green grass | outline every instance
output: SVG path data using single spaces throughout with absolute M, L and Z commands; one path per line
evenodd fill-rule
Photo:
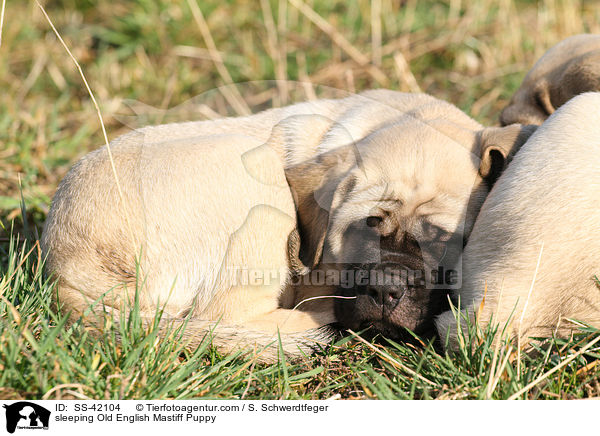
M 194 350 L 187 349 L 180 330 L 171 331 L 167 340 L 160 340 L 157 328 L 143 327 L 136 309 L 118 326 L 108 324 L 99 338 L 78 324 L 67 327 L 65 318 L 55 313 L 49 305 L 53 285 L 43 278 L 38 245 L 12 238 L 7 251 L 2 253 L 3 259 L 0 306 L 0 398 L 62 399 L 70 398 L 119 399 L 151 398 L 156 399 L 221 398 L 270 399 L 324 399 L 338 395 L 343 398 L 416 399 L 445 398 L 507 398 L 558 365 L 599 333 L 589 328 L 570 341 L 559 339 L 548 341 L 522 356 L 521 366 L 517 368 L 514 350 L 508 343 L 495 347 L 491 342 L 495 332 L 485 332 L 484 339 L 467 340 L 468 345 L 452 356 L 438 352 L 432 342 L 418 346 L 388 342 L 384 346 L 345 338 L 326 351 L 296 364 L 282 359 L 275 365 L 256 364 L 251 354 L 219 355 L 213 348 L 204 345 Z M 599 395 L 597 362 L 600 357 L 596 348 L 590 348 L 524 394 L 529 398 L 579 398 Z M 466 338 L 476 338 L 474 326 Z
M 282 361 L 275 365 L 260 365 L 246 355 L 221 356 L 209 346 L 189 351 L 174 330 L 171 341 L 159 341 L 155 331 L 142 329 L 135 311 L 123 328 L 111 326 L 99 340 L 83 328 L 71 327 L 49 306 L 53 285 L 43 277 L 37 240 L 57 183 L 77 159 L 103 142 L 98 118 L 77 72 L 34 3 L 8 1 L 0 49 L 0 342 L 0 398 L 246 398 L 250 399 L 305 398 L 508 398 L 555 367 L 597 337 L 598 331 L 586 328 L 577 338 L 547 340 L 535 350 L 518 356 L 505 345 L 494 347 L 491 332 L 450 357 L 431 344 L 417 346 L 387 342 L 371 345 L 348 338 L 327 351 L 299 363 Z M 570 34 L 586 31 L 600 33 L 600 12 L 591 4 L 563 0 L 517 1 L 482 1 L 381 0 L 381 45 L 374 36 L 369 1 L 312 2 L 312 7 L 370 62 L 362 66 L 291 4 L 283 0 L 264 2 L 210 0 L 199 3 L 215 43 L 234 82 L 249 82 L 238 89 L 252 111 L 295 99 L 304 89 L 297 85 L 287 97 L 279 88 L 260 82 L 276 79 L 312 81 L 319 96 L 329 92 L 319 85 L 350 91 L 381 87 L 410 91 L 410 73 L 423 91 L 453 103 L 486 125 L 495 124 L 500 111 L 532 63 L 550 46 Z M 214 89 L 226 80 L 216 69 L 188 3 L 163 0 L 130 2 L 48 0 L 45 7 L 80 63 L 99 102 L 110 139 L 144 123 L 184 120 L 196 106 L 184 103 L 195 97 L 194 103 L 204 103 L 223 115 L 236 113 Z M 520 395 L 529 398 L 576 398 L 600 396 L 599 348 L 592 347 Z M 394 56 L 400 52 L 409 64 L 411 73 L 398 70 Z M 264 19 L 269 9 L 273 20 Z M 375 65 L 382 74 L 372 73 Z

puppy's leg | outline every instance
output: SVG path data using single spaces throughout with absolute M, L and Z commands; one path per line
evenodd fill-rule
M 319 328 L 336 321 L 333 311 L 327 312 L 303 312 L 298 310 L 284 309 L 278 308 L 269 313 L 263 314 L 260 318 L 254 319 L 249 321 L 248 325 L 254 329 L 272 332 L 280 331 L 282 333 L 294 333 Z
M 228 292 L 224 293 L 213 300 L 206 310 L 196 316 L 207 319 L 222 320 L 223 322 L 241 324 L 252 330 L 259 330 L 272 333 L 279 331 L 283 333 L 293 333 L 320 327 L 335 322 L 333 310 L 305 311 L 299 309 L 288 309 L 280 308 L 278 304 L 278 297 L 281 288 L 279 284 L 274 284 L 267 286 L 254 286 L 250 285 L 233 287 Z
M 218 276 L 216 288 L 220 290 L 205 308 L 195 311 L 194 315 L 205 319 L 220 320 L 232 323 L 242 323 L 250 329 L 272 332 L 292 333 L 321 327 L 334 321 L 333 310 L 323 313 L 284 309 L 279 306 L 281 293 L 289 291 L 290 269 L 288 263 L 288 236 L 296 224 L 293 218 L 277 209 L 267 205 L 259 205 L 251 210 L 244 224 L 231 236 L 228 248 Z

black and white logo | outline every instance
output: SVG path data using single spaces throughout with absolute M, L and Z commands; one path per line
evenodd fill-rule
M 6 417 L 6 428 L 9 433 L 14 433 L 16 429 L 25 429 L 29 430 L 36 429 L 48 429 L 50 416 L 51 412 L 43 407 L 31 402 L 21 401 L 8 405 L 4 405 Z

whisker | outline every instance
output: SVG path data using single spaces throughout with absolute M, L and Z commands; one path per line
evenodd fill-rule
M 310 297 L 305 299 L 301 301 L 295 306 L 290 310 L 295 310 L 302 304 L 309 301 L 320 299 L 330 298 L 345 299 L 355 299 L 358 297 L 356 296 L 345 297 L 347 296 L 326 295 L 328 296 L 320 296 Z

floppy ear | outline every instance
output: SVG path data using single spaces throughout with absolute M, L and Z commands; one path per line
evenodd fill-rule
M 479 132 L 478 138 L 481 161 L 479 171 L 480 175 L 490 184 L 494 183 L 506 167 L 511 158 L 536 130 L 537 126 L 531 125 L 512 124 L 505 127 L 493 127 L 487 128 Z
M 358 152 L 354 144 L 350 144 L 319 155 L 309 160 L 288 168 L 285 171 L 287 180 L 293 195 L 297 211 L 300 245 L 298 255 L 302 264 L 313 267 L 318 264 L 322 256 L 325 239 L 329 222 L 330 213 L 334 207 L 334 200 L 344 196 L 337 191 L 342 188 L 341 182 L 348 173 L 359 161 Z
M 556 111 L 556 109 L 553 104 L 550 89 L 550 85 L 546 79 L 541 79 L 535 86 L 533 90 L 533 96 L 537 109 L 541 110 L 545 117 L 546 118 Z

